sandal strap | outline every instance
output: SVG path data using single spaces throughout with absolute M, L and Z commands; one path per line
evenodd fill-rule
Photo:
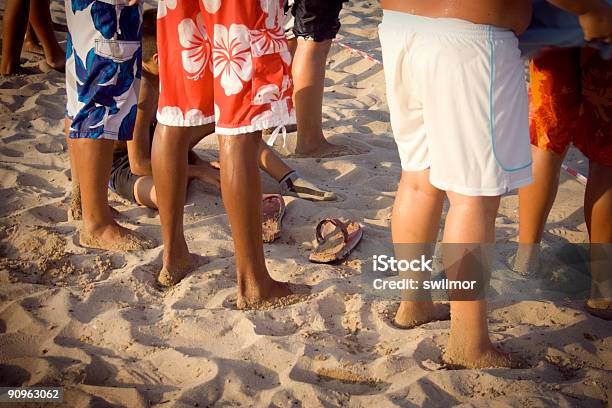
M 297 170 L 293 170 L 288 173 L 278 182 L 280 186 L 281 192 L 281 194 L 285 194 L 285 193 L 294 189 L 293 180 L 294 180 L 298 177 Z
M 343 233 L 344 242 L 349 242 L 349 236 L 346 224 L 338 219 L 332 218 L 327 218 L 322 220 L 318 224 L 316 228 L 316 238 L 318 243 L 321 244 L 325 241 L 325 237 L 322 236 L 322 232 L 323 226 L 327 223 L 331 223 L 337 227 L 330 233 L 325 236 L 328 236 L 335 233 L 338 229 Z
M 283 199 L 281 195 L 280 195 L 272 194 L 274 195 L 269 195 L 263 198 L 262 200 L 262 204 L 265 202 L 270 201 L 274 201 L 278 202 L 282 210 L 283 207 L 284 209 L 285 204 Z

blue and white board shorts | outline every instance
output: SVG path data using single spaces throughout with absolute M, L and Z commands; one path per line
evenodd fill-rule
M 66 52 L 66 71 L 67 115 L 71 120 L 70 137 L 118 140 L 131 140 L 135 122 L 142 66 L 141 39 L 142 4 L 127 6 L 127 0 L 65 0 L 65 6 L 68 29 Z

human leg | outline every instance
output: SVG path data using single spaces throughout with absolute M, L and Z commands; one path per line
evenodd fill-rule
M 411 258 L 420 256 L 422 252 L 427 252 L 426 257 L 433 255 L 427 248 L 433 249 L 436 243 L 444 200 L 444 192 L 432 186 L 429 182 L 429 169 L 415 172 L 403 171 L 393 208 L 392 219 L 392 240 L 397 249 L 396 252 L 402 252 L 399 246 L 406 246 L 405 250 L 410 251 L 410 246 L 416 247 L 416 244 L 427 244 L 415 250 L 420 253 L 413 254 Z M 398 327 L 409 328 L 434 320 L 443 320 L 449 317 L 447 306 L 432 303 L 429 292 L 420 292 L 418 300 L 402 300 L 396 314 L 394 322 Z M 416 277 L 419 282 L 431 278 L 427 272 Z
M 612 212 L 612 167 L 590 162 L 589 175 L 584 204 L 585 218 L 589 232 L 591 248 L 591 294 L 586 304 L 589 312 L 597 316 L 608 320 L 612 319 L 612 261 L 612 223 L 610 219 Z
M 49 1 L 43 1 L 42 4 L 37 4 L 36 7 L 31 7 L 29 11 L 29 21 L 35 33 L 38 40 L 44 51 L 46 62 L 51 68 L 59 71 L 63 71 L 65 67 L 65 52 L 60 46 L 55 36 L 49 5 Z
M 276 281 L 271 278 L 267 270 L 263 253 L 261 207 L 261 184 L 258 165 L 257 154 L 261 137 L 257 132 L 236 137 L 220 135 L 221 183 L 224 203 L 232 229 L 232 234 L 234 243 L 238 286 L 238 306 L 242 308 L 256 303 L 289 295 L 291 292 L 286 283 Z
M 446 258 L 453 258 L 451 262 L 444 260 L 448 280 L 469 280 L 472 276 L 474 264 L 466 257 L 474 255 L 484 268 L 487 268 L 485 255 L 486 245 L 495 243 L 495 220 L 500 200 L 499 196 L 484 197 L 468 196 L 452 192 L 447 192 L 450 204 L 445 223 L 443 243 Z M 451 292 L 451 326 L 449 340 L 444 358 L 448 363 L 473 368 L 479 367 L 502 366 L 509 367 L 512 363 L 509 356 L 496 349 L 491 342 L 489 337 L 487 317 L 487 301 L 479 295 L 463 294 L 456 297 Z M 476 275 L 477 285 L 482 288 L 489 284 L 485 276 Z
M 559 184 L 560 170 L 569 145 L 576 132 L 576 124 L 580 108 L 581 99 L 580 95 L 579 52 L 571 48 L 544 51 L 530 62 L 530 77 L 529 90 L 531 97 L 530 131 L 534 182 L 519 189 L 519 245 L 512 268 L 517 272 L 526 274 L 537 271 L 539 260 L 539 246 L 547 219 L 554 202 Z
M 82 204 L 83 226 L 81 233 L 81 243 L 86 246 L 115 250 L 133 250 L 148 247 L 149 243 L 116 223 L 112 216 L 107 197 L 107 185 L 111 171 L 114 140 L 129 140 L 133 130 L 139 86 L 139 71 L 135 69 L 140 62 L 138 58 L 138 24 L 134 26 L 132 22 L 138 23 L 142 10 L 140 6 L 126 6 L 121 9 L 122 35 L 128 40 L 134 39 L 117 56 L 123 62 L 117 62 L 111 58 L 104 58 L 96 54 L 95 58 L 85 59 L 96 46 L 96 41 L 101 35 L 98 29 L 109 29 L 113 27 L 96 27 L 87 10 L 83 11 L 67 0 L 66 15 L 70 35 L 80 41 L 70 41 L 66 77 L 68 115 L 72 118 L 69 131 L 71 156 L 76 171 Z M 111 85 L 100 85 L 106 76 L 119 70 L 128 73 Z M 100 15 L 116 19 L 117 9 L 105 6 Z M 87 69 L 76 69 L 77 61 L 82 64 L 84 59 Z
M 10 75 L 18 73 L 20 69 L 20 57 L 24 39 L 26 28 L 28 24 L 28 15 L 30 4 L 30 0 L 9 0 L 6 4 L 3 17 L 2 50 L 2 60 L 0 66 L 0 75 Z
M 108 200 L 107 184 L 110 177 L 113 151 L 113 140 L 95 140 L 87 138 L 72 139 L 71 147 L 72 151 L 71 155 L 75 158 L 75 167 L 77 171 L 83 218 L 83 224 L 80 234 L 80 240 L 82 245 L 89 247 L 111 250 L 127 251 L 144 249 L 151 245 L 136 234 L 116 223 L 112 215 Z
M 546 150 L 532 145 L 532 151 L 534 182 L 519 189 L 519 245 L 511 267 L 515 271 L 522 274 L 536 273 L 539 263 L 539 247 L 546 222 L 555 200 L 559 184 L 561 166 L 565 156 L 565 152 L 560 155 L 551 150 Z
M 154 183 L 159 211 L 164 245 L 163 265 L 157 281 L 164 286 L 170 286 L 175 284 L 194 268 L 195 264 L 193 256 L 189 252 L 183 230 L 183 219 L 184 207 L 187 189 L 187 172 L 188 166 L 187 157 L 191 140 L 194 134 L 201 132 L 201 127 L 178 127 L 166 126 L 160 123 L 156 128 L 152 149 L 152 166 Z
M 333 39 L 336 35 L 340 27 L 339 16 L 342 6 L 342 1 L 334 0 L 296 0 L 291 9 L 295 19 L 293 33 L 297 39 L 292 68 L 292 72 L 294 83 L 294 103 L 296 111 L 297 127 L 297 137 L 296 154 L 310 156 L 322 156 L 339 155 L 345 153 L 346 148 L 329 143 L 324 136 L 322 128 L 322 106 L 327 56 Z

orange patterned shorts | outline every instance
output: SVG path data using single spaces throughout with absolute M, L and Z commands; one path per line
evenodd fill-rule
M 165 125 L 181 127 L 196 126 L 216 122 L 216 134 L 238 135 L 295 123 L 292 100 L 291 57 L 282 24 L 284 19 L 281 0 L 242 1 L 238 0 L 159 0 L 157 19 L 157 43 L 160 72 L 160 93 L 157 115 L 158 122 Z
M 532 145 L 561 154 L 565 152 L 571 142 L 590 160 L 604 166 L 612 166 L 612 60 L 603 60 L 596 49 L 549 49 L 530 62 L 530 132 Z

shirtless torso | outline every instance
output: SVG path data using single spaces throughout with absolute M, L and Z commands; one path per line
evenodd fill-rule
M 398 11 L 427 17 L 440 18 L 457 18 L 480 24 L 487 24 L 510 29 L 518 34 L 524 31 L 530 23 L 532 8 L 531 0 L 434 0 L 381 0 L 381 5 L 383 9 Z

